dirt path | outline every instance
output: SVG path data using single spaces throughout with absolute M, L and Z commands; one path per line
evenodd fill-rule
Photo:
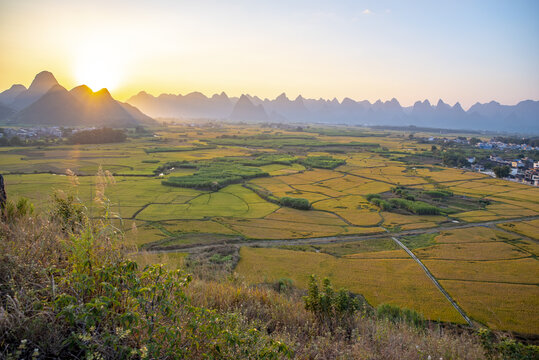
M 218 246 L 229 245 L 246 246 L 271 247 L 285 245 L 310 245 L 336 243 L 367 240 L 378 238 L 384 238 L 390 236 L 398 237 L 434 233 L 446 230 L 459 229 L 482 226 L 490 226 L 503 223 L 518 221 L 523 221 L 539 219 L 539 216 L 531 216 L 529 217 L 524 217 L 500 220 L 493 220 L 484 222 L 470 223 L 452 223 L 442 226 L 434 228 L 409 230 L 393 233 L 386 232 L 375 234 L 338 236 L 311 238 L 272 240 L 265 239 L 257 240 L 250 240 L 232 241 L 225 239 L 208 244 L 191 244 L 179 246 L 172 249 L 162 250 L 152 250 L 149 252 L 197 252 Z
M 456 310 L 457 310 L 470 326 L 474 327 L 474 324 L 464 311 L 445 290 L 433 275 L 428 269 L 414 253 L 410 250 L 399 240 L 395 237 L 391 237 L 403 250 L 407 252 L 409 256 L 418 263 L 424 271 L 434 284 L 447 299 Z

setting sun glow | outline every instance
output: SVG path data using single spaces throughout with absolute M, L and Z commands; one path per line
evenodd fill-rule
M 114 69 L 111 65 L 102 60 L 97 60 L 90 58 L 88 58 L 78 64 L 75 70 L 76 79 L 78 83 L 88 85 L 92 90 L 96 91 L 105 88 L 112 90 L 116 88 L 119 84 L 120 78 L 118 69 Z
M 78 55 L 74 61 L 74 74 L 78 84 L 84 84 L 90 87 L 93 91 L 97 91 L 103 88 L 107 88 L 110 92 L 121 85 L 122 70 L 125 64 L 124 57 L 118 54 L 118 48 L 111 43 L 94 39 L 81 42 L 82 46 L 78 51 Z

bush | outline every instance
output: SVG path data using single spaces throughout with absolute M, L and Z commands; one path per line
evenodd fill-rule
M 417 312 L 406 308 L 402 309 L 397 306 L 389 304 L 382 304 L 377 307 L 376 313 L 378 318 L 386 319 L 394 323 L 403 322 L 409 325 L 417 328 L 421 328 L 425 327 L 425 320 L 423 316 Z
M 300 163 L 307 167 L 329 169 L 333 169 L 337 167 L 346 163 L 346 161 L 341 159 L 336 159 L 330 156 L 309 156 L 304 159 L 300 160 Z
M 539 346 L 535 345 L 527 345 L 517 342 L 512 339 L 503 338 L 499 341 L 497 341 L 496 336 L 488 329 L 480 328 L 477 333 L 488 359 L 495 359 L 500 358 L 504 360 L 534 360 L 539 358 Z
M 427 190 L 429 191 L 424 191 L 423 194 L 427 195 L 433 198 L 443 198 L 453 196 L 453 192 L 446 190 Z
M 428 204 L 424 202 L 398 198 L 392 198 L 388 200 L 383 200 L 379 195 L 375 194 L 367 194 L 367 200 L 371 203 L 377 206 L 384 211 L 390 211 L 394 209 L 403 209 L 418 215 L 439 215 L 441 212 L 441 210 L 435 206 Z
M 7 200 L 5 204 L 3 210 L 2 208 L 4 218 L 8 220 L 8 221 L 12 221 L 19 218 L 32 215 L 34 212 L 34 206 L 27 198 L 21 197 L 15 204 L 12 200 Z
M 321 291 L 319 288 L 318 280 L 315 275 L 311 275 L 308 288 L 308 295 L 304 297 L 305 308 L 314 314 L 319 324 L 326 325 L 332 332 L 338 327 L 342 327 L 350 332 L 353 318 L 356 312 L 362 308 L 360 301 L 355 297 L 344 289 L 341 289 L 337 292 L 334 291 L 329 278 L 324 278 Z
M 282 206 L 289 207 L 301 210 L 309 210 L 311 207 L 311 205 L 307 199 L 301 198 L 281 197 L 279 200 L 279 202 Z

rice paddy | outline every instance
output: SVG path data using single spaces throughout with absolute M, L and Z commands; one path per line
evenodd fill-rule
M 96 174 L 100 168 L 110 175 L 105 191 L 107 209 L 116 217 L 115 224 L 124 229 L 130 242 L 141 248 L 157 244 L 170 248 L 235 239 L 244 244 L 259 240 L 281 240 L 277 248 L 242 248 L 236 272 L 248 282 L 255 284 L 291 278 L 296 286 L 304 288 L 311 273 L 330 277 L 335 285 L 364 295 L 373 306 L 386 302 L 422 312 L 429 319 L 463 323 L 462 318 L 426 276 L 422 269 L 384 233 L 396 235 L 415 253 L 469 316 L 491 328 L 538 334 L 539 238 L 539 190 L 530 186 L 492 178 L 486 175 L 461 169 L 447 168 L 431 163 L 411 167 L 403 158 L 417 155 L 431 147 L 394 133 L 369 137 L 335 136 L 329 131 L 323 134 L 298 132 L 254 125 L 227 125 L 215 127 L 176 125 L 155 131 L 155 138 L 135 138 L 120 144 L 13 147 L 0 148 L 0 169 L 5 178 L 8 198 L 28 197 L 38 209 L 47 209 L 54 190 L 72 194 L 96 216 L 104 207 L 92 201 L 96 196 Z M 219 189 L 198 189 L 164 186 L 162 180 L 194 175 L 196 168 L 174 167 L 160 173 L 157 169 L 167 163 L 207 164 L 219 161 L 229 161 L 233 164 L 247 163 L 269 176 L 245 180 Z M 399 184 L 417 193 L 428 190 L 453 192 L 461 207 L 440 215 L 415 215 L 400 211 L 384 211 L 366 200 L 367 195 L 387 193 Z M 179 252 L 165 255 L 153 253 L 133 256 L 141 265 L 162 261 L 172 268 L 181 267 L 187 254 Z M 283 206 L 277 200 L 283 197 L 307 199 L 311 210 L 299 210 Z M 286 240 L 328 238 L 336 241 L 327 243 L 281 244 Z M 283 162 L 255 163 L 261 158 L 289 159 Z M 321 158 L 336 168 L 332 169 L 319 168 Z M 464 206 L 479 199 L 487 204 L 480 207 Z M 261 131 L 268 136 L 261 145 L 256 143 Z M 69 168 L 79 177 L 64 176 Z M 464 224 L 466 228 L 450 229 Z M 222 135 L 237 136 L 225 139 Z

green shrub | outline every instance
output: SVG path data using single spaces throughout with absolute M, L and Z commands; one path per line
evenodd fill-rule
M 312 207 L 311 206 L 310 202 L 306 199 L 302 198 L 282 197 L 279 200 L 279 202 L 282 206 L 289 207 L 302 210 L 308 210 Z
M 418 215 L 439 215 L 441 212 L 441 210 L 435 206 L 419 201 L 414 201 L 412 197 L 408 197 L 411 199 L 393 198 L 386 200 L 382 199 L 380 195 L 376 194 L 370 194 L 366 196 L 368 201 L 374 205 L 378 206 L 381 210 L 386 211 L 390 211 L 394 209 L 403 209 Z
M 427 190 L 429 191 L 424 191 L 423 194 L 427 195 L 434 198 L 443 198 L 453 196 L 453 192 L 446 190 Z
M 17 200 L 16 204 L 12 200 L 7 200 L 4 205 L 3 211 L 5 219 L 9 221 L 19 218 L 32 215 L 34 212 L 34 205 L 26 198 L 22 197 Z
M 337 167 L 346 163 L 346 161 L 341 159 L 336 159 L 330 156 L 309 156 L 304 159 L 300 160 L 300 162 L 303 166 L 314 168 L 333 169 Z
M 351 330 L 352 321 L 356 312 L 362 308 L 361 304 L 358 298 L 354 296 L 344 289 L 335 292 L 328 277 L 324 279 L 322 285 L 322 289 L 319 288 L 318 280 L 315 275 L 311 275 L 308 287 L 308 295 L 304 297 L 305 308 L 313 313 L 318 323 L 328 326 L 332 332 L 338 327 L 342 327 L 349 331 Z
M 507 338 L 497 341 L 496 337 L 491 330 L 484 328 L 480 328 L 477 333 L 488 359 L 517 360 L 534 360 L 539 358 L 539 346 L 535 345 L 526 345 Z
M 60 192 L 55 192 L 52 197 L 52 208 L 50 214 L 51 220 L 59 222 L 61 224 L 64 231 L 74 232 L 87 225 L 87 219 L 84 213 L 85 209 L 83 205 L 80 202 L 76 201 L 73 195 Z
M 418 328 L 423 328 L 425 325 L 425 320 L 423 316 L 417 312 L 406 308 L 402 309 L 397 306 L 389 304 L 382 304 L 377 307 L 376 311 L 377 317 L 382 319 L 386 319 L 394 323 L 402 322 L 406 323 L 411 326 Z

